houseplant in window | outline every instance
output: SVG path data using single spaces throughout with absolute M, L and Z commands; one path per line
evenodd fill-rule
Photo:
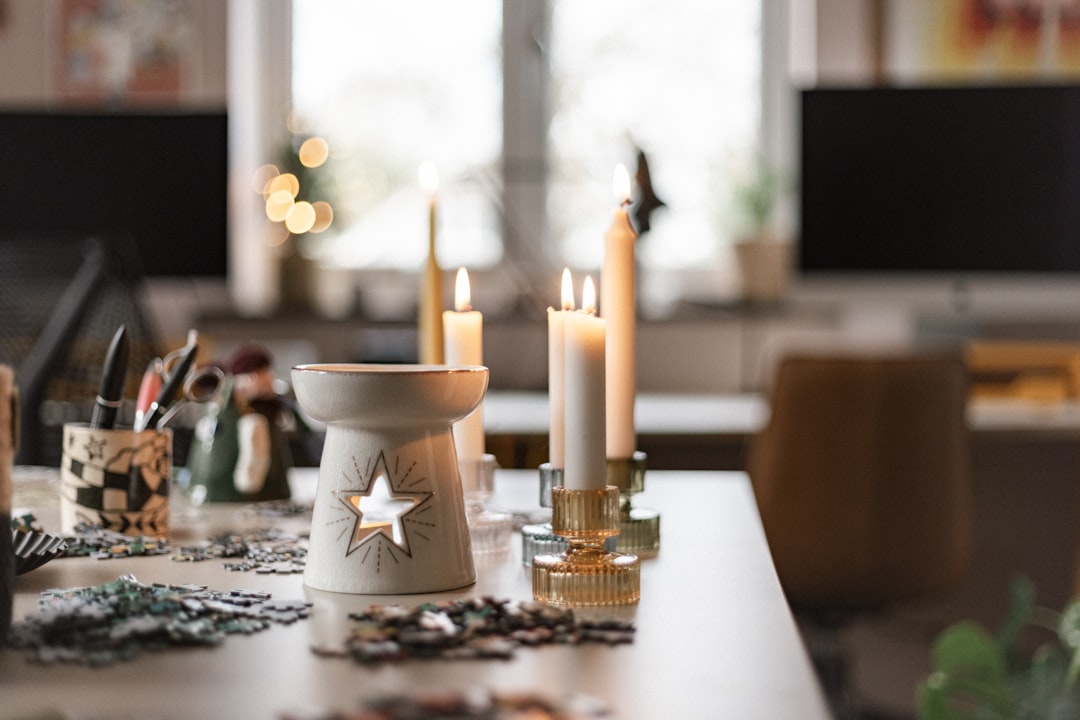
M 736 177 L 733 195 L 734 209 L 738 222 L 734 245 L 743 299 L 752 302 L 774 302 L 780 300 L 786 292 L 790 280 L 791 260 L 791 244 L 778 227 L 778 209 L 787 186 L 781 174 L 762 157 L 755 157 L 746 169 Z

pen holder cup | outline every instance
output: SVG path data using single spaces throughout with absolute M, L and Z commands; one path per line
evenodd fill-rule
M 471 585 L 476 579 L 460 474 L 450 424 L 475 410 L 487 389 L 488 369 L 482 366 L 321 364 L 293 367 L 292 378 L 297 401 L 310 416 L 326 424 L 326 436 L 319 471 L 304 578 L 306 586 L 319 590 L 360 594 L 401 594 L 445 591 Z
M 84 423 L 66 423 L 63 427 L 60 500 L 62 533 L 72 534 L 80 523 L 86 523 L 130 535 L 168 537 L 170 516 L 169 495 L 173 438 L 171 430 L 99 429 Z

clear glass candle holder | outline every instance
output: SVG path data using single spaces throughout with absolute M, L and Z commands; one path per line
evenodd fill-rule
M 513 521 L 510 513 L 487 508 L 487 502 L 494 492 L 494 476 L 497 465 L 495 455 L 485 454 L 479 458 L 473 459 L 459 459 L 459 472 L 461 477 L 467 520 L 474 554 L 496 553 L 505 551 L 509 548 L 513 531 Z
M 615 541 L 615 549 L 620 552 L 634 553 L 640 556 L 651 556 L 656 554 L 660 547 L 660 512 L 649 508 L 634 508 L 632 500 L 633 496 L 643 491 L 647 461 L 647 454 L 636 450 L 631 458 L 607 458 L 607 483 L 618 488 L 620 492 L 619 508 L 620 522 L 620 531 Z

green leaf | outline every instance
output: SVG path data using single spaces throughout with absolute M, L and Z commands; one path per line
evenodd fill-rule
M 1066 608 L 1060 619 L 1058 630 L 1058 634 L 1061 642 L 1065 647 L 1074 652 L 1080 648 L 1080 599 L 1070 603 Z
M 990 680 L 973 680 L 962 677 L 956 677 L 940 672 L 935 672 L 916 690 L 920 720 L 1016 720 L 1015 705 L 1001 677 Z
M 953 707 L 950 701 L 951 694 L 945 674 L 939 673 L 934 673 L 917 689 L 917 697 L 920 720 L 969 720 L 970 716 L 967 712 Z
M 1070 661 L 1065 681 L 1065 687 L 1073 688 L 1080 673 L 1080 600 L 1069 603 L 1059 620 L 1058 635 L 1059 639 L 1063 646 L 1069 651 Z
M 1010 607 L 1009 612 L 998 634 L 998 641 L 1006 656 L 1014 650 L 1020 633 L 1030 620 L 1035 600 L 1035 588 L 1030 579 L 1024 576 L 1018 576 L 1012 583 L 1010 587 Z
M 946 674 L 988 680 L 999 680 L 1004 676 L 1006 663 L 1002 649 L 991 635 L 979 624 L 973 621 L 961 621 L 947 628 L 937 639 L 933 648 L 933 656 L 935 669 Z
M 1011 678 L 1010 686 L 1017 703 L 1017 713 L 1019 717 L 1049 718 L 1053 708 L 1061 696 L 1066 660 L 1059 648 L 1049 643 L 1038 648 L 1032 657 L 1030 667 L 1024 671 Z

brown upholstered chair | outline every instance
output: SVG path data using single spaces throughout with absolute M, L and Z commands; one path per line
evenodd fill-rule
M 932 355 L 848 355 L 789 356 L 780 362 L 771 397 L 769 423 L 752 442 L 747 460 L 770 549 L 786 596 L 797 616 L 818 620 L 844 618 L 854 611 L 877 608 L 944 589 L 964 578 L 969 562 L 972 530 L 971 451 L 965 417 L 968 389 L 967 373 L 960 357 Z

